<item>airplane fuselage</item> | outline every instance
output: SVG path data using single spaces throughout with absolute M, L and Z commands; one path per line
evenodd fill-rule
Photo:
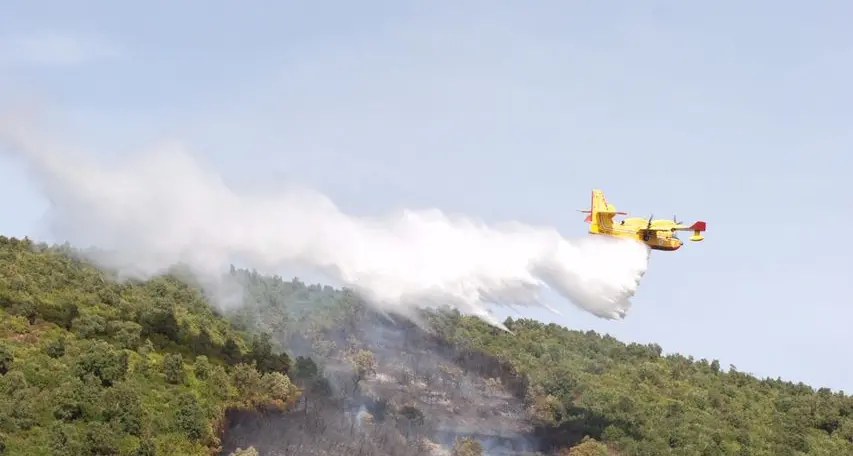
M 648 220 L 644 218 L 636 217 L 627 218 L 621 221 L 613 221 L 611 217 L 602 216 L 601 223 L 594 223 L 590 224 L 589 234 L 597 234 L 634 239 L 644 243 L 650 248 L 654 250 L 665 251 L 674 251 L 679 249 L 684 244 L 673 231 L 660 231 L 646 232 L 640 231 L 648 225 Z M 651 226 L 657 226 L 657 221 L 653 221 Z M 662 223 L 672 223 L 667 220 L 663 220 Z

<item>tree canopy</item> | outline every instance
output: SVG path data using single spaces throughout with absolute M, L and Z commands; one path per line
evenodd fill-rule
M 265 336 L 250 337 L 232 328 L 230 322 L 215 313 L 197 290 L 169 274 L 146 282 L 116 282 L 110 275 L 75 257 L 67 246 L 51 247 L 0 235 L 0 449 L 4 454 L 51 455 L 207 455 L 220 444 L 219 432 L 226 409 L 234 407 L 285 407 L 299 396 L 286 375 L 291 359 L 285 354 L 275 354 Z
M 435 315 L 434 326 L 449 340 L 464 343 L 508 361 L 512 368 L 529 377 L 528 399 L 535 420 L 549 424 L 559 431 L 553 434 L 555 439 L 566 438 L 573 440 L 590 435 L 626 454 L 647 455 L 748 455 L 853 454 L 853 399 L 843 393 L 775 379 L 760 379 L 729 366 L 728 370 L 722 370 L 718 362 L 675 354 L 663 356 L 661 347 L 655 344 L 622 343 L 611 337 L 593 332 L 572 331 L 560 326 L 527 319 L 504 321 L 514 335 L 495 330 L 476 319 L 454 315 Z

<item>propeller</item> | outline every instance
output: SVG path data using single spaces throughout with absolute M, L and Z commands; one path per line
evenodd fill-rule
M 677 233 L 678 229 L 679 231 L 681 229 L 677 227 L 673 227 L 672 230 L 672 236 L 677 239 L 678 238 Z M 677 217 L 674 213 L 673 218 L 673 222 L 677 225 L 681 225 L 681 222 L 677 220 Z
M 648 230 L 643 231 L 643 235 L 642 236 L 644 241 L 648 241 L 650 238 L 650 232 L 652 225 L 652 221 L 654 216 L 652 212 L 648 220 L 647 229 Z

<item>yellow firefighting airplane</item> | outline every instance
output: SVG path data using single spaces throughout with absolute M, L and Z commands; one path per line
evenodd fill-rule
M 618 222 L 614 221 L 615 215 L 628 215 L 627 213 L 617 211 L 613 205 L 608 204 L 601 190 L 594 189 L 592 192 L 590 209 L 579 211 L 589 214 L 584 221 L 590 224 L 589 233 L 636 239 L 645 243 L 653 250 L 674 251 L 682 247 L 682 242 L 677 235 L 676 231 L 693 231 L 693 235 L 688 240 L 696 242 L 701 241 L 705 238 L 699 233 L 706 231 L 706 223 L 702 221 L 697 221 L 690 226 L 684 225 L 675 220 L 653 219 L 653 215 L 647 219 L 640 217 L 630 217 Z

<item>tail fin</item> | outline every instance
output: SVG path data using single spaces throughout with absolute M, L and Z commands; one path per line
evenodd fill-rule
M 604 213 L 609 212 L 609 208 L 615 211 L 615 208 L 609 206 L 603 193 L 601 190 L 594 189 L 592 190 L 591 203 L 591 210 L 593 214 L 598 213 Z
M 606 215 L 611 220 L 614 215 L 627 215 L 627 213 L 616 211 L 615 206 L 608 204 L 602 191 L 598 189 L 593 189 L 591 195 L 591 200 L 590 209 L 579 211 L 581 212 L 589 214 L 584 221 L 588 223 L 600 223 L 599 218 L 600 215 Z

